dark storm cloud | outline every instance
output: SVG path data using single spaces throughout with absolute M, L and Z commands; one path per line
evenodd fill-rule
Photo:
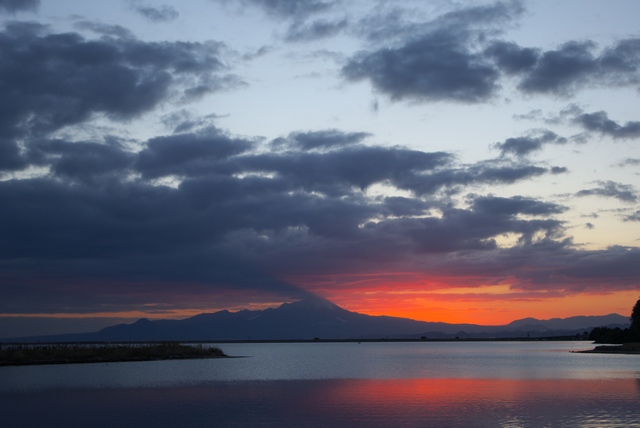
M 568 168 L 564 167 L 561 167 L 555 166 L 551 168 L 551 173 L 555 175 L 556 174 L 563 174 L 568 172 L 569 171 Z
M 335 1 L 311 0 L 242 0 L 242 3 L 259 7 L 272 16 L 283 18 L 304 18 L 313 14 L 326 11 L 334 7 Z
M 401 9 L 375 14 L 359 22 L 356 32 L 368 39 L 375 48 L 362 50 L 348 59 L 340 72 L 349 81 L 369 80 L 376 90 L 387 95 L 393 100 L 439 101 L 444 100 L 472 103 L 485 102 L 496 95 L 505 79 L 513 79 L 522 93 L 570 96 L 580 89 L 591 87 L 639 86 L 640 82 L 638 71 L 640 67 L 640 38 L 627 38 L 600 50 L 593 41 L 569 41 L 552 50 L 520 46 L 513 42 L 500 39 L 504 29 L 522 15 L 524 9 L 521 2 L 498 2 L 488 5 L 463 8 L 442 15 L 430 21 L 421 22 Z
M 85 310 L 102 311 L 109 299 L 116 300 L 124 307 L 130 293 L 132 303 L 144 299 L 157 299 L 171 306 L 176 294 L 189 298 L 190 291 L 211 299 L 207 294 L 215 290 L 258 290 L 299 297 L 305 293 L 296 287 L 273 278 L 259 268 L 243 259 L 243 255 L 218 251 L 215 246 L 231 230 L 259 226 L 264 209 L 252 217 L 242 210 L 251 207 L 251 196 L 241 185 L 230 206 L 219 206 L 224 199 L 215 194 L 195 195 L 207 197 L 207 201 L 193 200 L 189 191 L 125 181 L 119 182 L 111 179 L 87 183 L 41 179 L 0 182 L 0 197 L 6 202 L 0 210 L 0 221 L 7 221 L 11 228 L 0 242 L 0 261 L 5 294 L 14 294 L 3 300 L 2 311 L 20 301 L 35 303 L 32 310 L 45 310 L 44 306 L 59 303 L 59 307 L 75 307 Z M 38 305 L 33 295 L 51 296 Z M 165 282 L 171 291 L 160 289 Z M 24 289 L 28 283 L 34 284 L 30 289 Z M 71 300 L 67 294 L 76 295 Z
M 309 23 L 303 22 L 296 22 L 289 27 L 285 36 L 285 40 L 292 42 L 305 42 L 317 40 L 335 36 L 346 29 L 348 26 L 348 20 L 346 19 L 332 21 L 324 20 L 315 20 Z
M 461 187 L 486 184 L 508 184 L 546 174 L 548 170 L 536 166 L 507 163 L 483 162 L 468 166 L 456 166 L 452 155 L 444 152 L 423 152 L 396 147 L 394 148 L 358 146 L 349 146 L 336 150 L 329 151 L 325 153 L 307 152 L 302 153 L 290 152 L 238 157 L 227 162 L 239 171 L 274 174 L 292 187 L 334 196 L 349 194 L 354 188 L 365 190 L 375 184 L 390 184 L 400 189 L 410 191 L 419 196 L 430 196 L 442 191 L 449 193 L 457 193 Z
M 525 220 L 518 217 L 518 210 L 525 211 L 536 205 L 535 201 L 529 202 L 523 198 L 516 198 L 514 205 L 498 213 L 488 211 L 484 208 L 457 209 L 445 206 L 434 210 L 440 214 L 428 212 L 428 206 L 421 207 L 423 213 L 397 218 L 381 218 L 361 224 L 356 235 L 336 236 L 331 240 L 318 240 L 304 230 L 301 235 L 304 239 L 295 240 L 295 245 L 287 244 L 284 240 L 266 262 L 276 270 L 285 271 L 292 275 L 323 275 L 329 265 L 334 273 L 360 273 L 385 272 L 391 269 L 406 270 L 436 275 L 465 275 L 459 269 L 469 264 L 469 275 L 474 276 L 482 270 L 481 266 L 473 266 L 474 260 L 483 258 L 483 253 L 490 259 L 498 250 L 497 237 L 507 234 L 515 234 L 520 246 L 537 246 L 536 236 L 546 240 L 552 240 L 562 234 L 563 222 L 546 218 Z M 259 245 L 259 238 L 246 236 L 244 245 L 248 248 Z M 513 267 L 513 262 L 494 268 L 501 275 L 505 275 L 505 271 Z M 442 271 L 437 270 L 447 264 L 447 260 L 457 260 L 451 266 Z M 535 212 L 556 211 L 556 207 L 535 210 Z
M 459 193 L 463 187 L 491 184 L 512 184 L 518 181 L 534 178 L 548 173 L 547 169 L 531 165 L 523 165 L 510 163 L 500 164 L 491 161 L 459 167 L 453 166 L 436 170 L 428 174 L 404 174 L 391 182 L 400 189 L 409 190 L 420 196 L 432 195 L 441 190 L 450 195 Z
M 594 251 L 576 252 L 558 272 L 554 272 L 554 277 L 571 279 L 573 283 L 568 288 L 577 291 L 582 291 L 586 289 L 594 289 L 599 290 L 609 288 L 602 282 L 617 281 L 619 289 L 637 289 L 637 280 L 640 275 L 640 248 L 632 247 L 613 246 L 604 250 Z
M 299 299 L 310 295 L 306 291 L 292 284 L 273 278 L 268 272 L 257 269 L 251 264 L 227 255 L 214 253 L 205 255 L 182 253 L 170 258 L 162 257 L 130 258 L 126 261 L 115 257 L 111 263 L 101 263 L 88 259 L 67 263 L 63 261 L 52 262 L 40 260 L 36 272 L 26 273 L 23 269 L 31 269 L 35 264 L 19 262 L 9 264 L 1 263 L 3 286 L 0 290 L 0 310 L 4 313 L 38 313 L 52 311 L 77 314 L 103 312 L 140 311 L 151 313 L 160 313 L 177 309 L 195 309 L 204 311 L 213 307 L 243 305 L 253 295 L 257 301 L 268 299 Z M 179 277 L 176 272 L 183 272 Z
M 620 78 L 619 84 L 627 81 L 632 84 L 638 84 L 638 79 L 637 74 L 640 63 L 640 38 L 628 38 L 618 42 L 612 47 L 606 48 L 599 58 L 601 69 L 613 74 L 609 78 Z M 617 75 L 612 73 L 619 73 Z
M 221 116 L 215 114 L 211 114 L 204 116 L 197 115 L 186 109 L 182 109 L 163 116 L 161 120 L 164 125 L 175 134 L 180 134 L 195 131 L 213 126 L 213 121 Z
M 0 247 L 5 283 L 23 284 L 4 288 L 3 311 L 43 310 L 52 305 L 72 306 L 81 312 L 106 308 L 140 308 L 151 299 L 173 307 L 178 292 L 207 302 L 213 290 L 258 290 L 299 297 L 302 291 L 272 276 L 370 271 L 384 266 L 410 264 L 411 270 L 423 265 L 425 253 L 437 257 L 428 266 L 443 266 L 439 258 L 462 252 L 496 254 L 496 236 L 515 233 L 521 246 L 535 246 L 539 235 L 548 241 L 562 235 L 563 223 L 550 217 L 565 211 L 563 206 L 518 196 L 511 198 L 473 196 L 468 209 L 457 209 L 432 198 L 437 189 L 496 180 L 526 179 L 532 176 L 513 166 L 493 165 L 456 166 L 451 155 L 392 148 L 340 145 L 327 152 L 308 153 L 302 147 L 277 154 L 246 152 L 242 141 L 234 151 L 234 139 L 218 131 L 214 139 L 192 134 L 153 138 L 132 164 L 127 151 L 115 144 L 99 147 L 86 143 L 41 142 L 37 147 L 41 163 L 48 161 L 62 178 L 87 174 L 63 165 L 79 156 L 102 156 L 115 172 L 128 168 L 141 171 L 141 160 L 153 154 L 163 174 L 186 173 L 178 188 L 151 185 L 143 181 L 119 180 L 103 174 L 89 182 L 41 178 L 0 182 L 0 196 L 5 203 L 0 209 L 0 221 L 9 228 Z M 365 197 L 359 190 L 378 182 L 423 192 L 429 199 L 410 197 Z M 208 175 L 185 167 L 196 156 L 212 157 Z M 493 270 L 504 275 L 517 268 L 519 259 L 507 259 Z M 182 159 L 170 155 L 182 143 L 194 149 Z M 100 284 L 122 281 L 122 291 Z M 34 294 L 47 297 L 40 304 L 26 298 Z M 33 283 L 26 292 L 24 283 Z
M 570 41 L 553 50 L 523 47 L 511 42 L 496 39 L 497 30 L 493 33 L 475 28 L 473 21 L 462 19 L 466 14 L 483 16 L 474 8 L 458 11 L 460 18 L 456 21 L 445 15 L 423 26 L 431 30 L 419 32 L 416 26 L 410 26 L 411 31 L 403 32 L 404 24 L 396 24 L 384 30 L 385 26 L 378 23 L 377 33 L 403 34 L 404 40 L 398 45 L 360 53 L 350 59 L 342 71 L 348 80 L 369 79 L 376 89 L 388 94 L 393 99 L 411 98 L 425 101 L 444 99 L 475 102 L 487 100 L 499 89 L 502 74 L 517 80 L 519 89 L 526 94 L 543 93 L 568 96 L 585 87 L 637 86 L 640 82 L 638 71 L 640 64 L 640 39 L 631 38 L 620 41 L 598 52 L 596 44 L 590 41 Z M 507 20 L 519 15 L 515 11 L 498 7 L 491 16 Z M 627 129 L 621 126 L 617 129 L 621 136 L 626 131 L 632 134 L 636 132 L 635 125 L 632 121 Z M 442 94 L 432 88 L 439 75 L 441 79 Z M 486 46 L 483 51 L 476 48 L 478 38 L 485 41 Z M 486 23 L 491 24 L 492 20 L 486 17 Z M 447 40 L 441 43 L 438 38 Z
M 565 212 L 567 208 L 557 204 L 517 196 L 510 198 L 487 196 L 485 197 L 478 197 L 473 200 L 472 208 L 476 211 L 492 215 L 509 215 L 524 214 L 537 216 L 559 214 Z
M 637 86 L 640 82 L 638 71 L 640 64 L 640 39 L 629 39 L 621 41 L 597 54 L 595 42 L 568 42 L 553 50 L 545 51 L 538 49 L 521 47 L 512 42 L 492 41 L 484 51 L 474 51 L 474 41 L 466 29 L 452 27 L 432 31 L 417 37 L 409 38 L 400 46 L 362 52 L 352 57 L 341 71 L 348 80 L 369 80 L 376 89 L 389 95 L 392 99 L 443 100 L 478 102 L 491 98 L 500 87 L 501 72 L 519 81 L 518 88 L 525 93 L 548 93 L 558 95 L 571 95 L 576 91 L 585 87 L 616 86 Z
M 106 36 L 115 38 L 128 39 L 135 39 L 134 34 L 129 30 L 119 25 L 109 25 L 97 22 L 90 21 L 86 21 L 82 20 L 75 23 L 75 28 L 82 30 L 86 30 L 102 36 Z
M 636 211 L 634 213 L 627 216 L 626 216 L 624 220 L 627 221 L 636 221 L 640 222 L 640 210 Z
M 476 179 L 482 183 L 502 183 L 511 184 L 521 180 L 527 179 L 543 175 L 549 171 L 544 168 L 531 165 L 521 165 L 517 164 L 504 166 L 497 166 L 490 163 L 482 163 L 477 166 L 474 166 L 469 169 L 471 173 L 471 177 Z M 470 183 L 474 180 L 462 180 L 462 184 Z
M 523 242 L 529 242 L 533 234 L 542 230 L 559 228 L 560 223 L 556 221 L 549 221 L 545 223 L 541 221 L 518 221 L 510 218 L 502 219 L 492 216 L 488 216 L 464 210 L 451 210 L 445 212 L 443 217 L 434 217 L 419 219 L 404 219 L 367 225 L 364 230 L 375 235 L 401 237 L 410 243 L 411 253 L 406 253 L 406 257 L 413 253 L 421 254 L 428 253 L 453 253 L 461 251 L 489 251 L 497 249 L 497 244 L 494 238 L 500 234 L 513 233 L 521 234 Z
M 454 263 L 446 261 L 433 269 L 438 271 L 458 268 L 461 272 L 467 271 L 471 275 L 484 275 L 488 278 L 509 283 L 512 290 L 558 291 L 564 294 L 587 292 L 601 292 L 637 289 L 637 279 L 640 274 L 640 252 L 637 248 L 611 247 L 606 249 L 589 251 L 576 249 L 569 240 L 554 240 L 544 239 L 530 245 L 523 245 L 486 252 L 475 258 L 456 258 Z
M 406 216 L 421 216 L 429 213 L 429 209 L 432 208 L 432 204 L 419 199 L 402 197 L 389 197 L 379 198 L 375 203 L 380 203 L 383 208 L 381 211 L 384 216 L 395 216 L 399 217 Z
M 333 273 L 371 274 L 395 269 L 436 274 L 437 270 L 446 260 L 459 259 L 459 262 L 439 274 L 448 275 L 465 275 L 457 269 L 466 262 L 473 264 L 473 260 L 485 254 L 490 258 L 499 249 L 495 237 L 510 233 L 517 237 L 518 245 L 527 246 L 537 245 L 537 238 L 552 240 L 562 234 L 563 223 L 552 219 L 521 219 L 515 214 L 504 213 L 497 215 L 479 210 L 442 207 L 430 214 L 428 203 L 421 207 L 415 205 L 411 211 L 415 213 L 396 218 L 381 216 L 373 220 L 364 222 L 339 233 L 319 235 L 310 228 L 284 229 L 277 233 L 252 233 L 234 234 L 232 248 L 240 247 L 255 254 L 255 262 L 270 267 L 271 271 L 287 275 L 325 275 L 328 270 Z M 505 264 L 494 269 L 502 275 L 514 265 Z M 469 275 L 475 276 L 481 268 L 470 268 Z M 383 213 L 381 204 L 370 208 Z M 339 216 L 333 216 L 330 221 L 335 221 Z
M 240 158 L 234 162 L 242 171 L 275 174 L 291 186 L 309 191 L 319 192 L 334 196 L 349 194 L 355 189 L 365 190 L 373 184 L 389 182 L 403 189 L 413 189 L 422 182 L 428 182 L 431 176 L 444 167 L 451 165 L 454 158 L 449 153 L 439 152 L 430 153 L 400 148 L 371 147 L 359 146 L 348 146 L 338 150 L 332 150 L 325 153 L 313 152 L 286 152 L 282 154 L 265 154 Z M 430 185 L 432 192 L 448 184 L 448 181 Z
M 565 208 L 558 205 L 521 197 L 506 198 L 492 197 L 477 197 L 473 201 L 469 210 L 444 208 L 441 217 L 435 217 L 419 219 L 407 219 L 397 222 L 401 229 L 400 234 L 406 233 L 416 245 L 419 252 L 452 252 L 473 250 L 478 251 L 488 251 L 497 249 L 495 238 L 501 235 L 511 233 L 519 235 L 519 242 L 524 245 L 531 245 L 534 235 L 541 232 L 550 238 L 560 234 L 564 225 L 561 221 L 550 219 L 541 219 L 525 220 L 518 218 L 518 213 L 534 216 L 546 216 L 563 212 Z M 391 220 L 386 227 L 398 227 Z
M 463 8 L 444 14 L 435 21 L 438 25 L 455 26 L 465 26 L 483 28 L 487 26 L 491 28 L 494 26 L 507 25 L 515 18 L 521 16 L 524 12 L 523 2 L 519 0 L 509 0 L 507 1 L 498 1 L 491 4 Z
M 0 137 L 0 171 L 11 171 L 24 169 L 28 165 L 28 161 L 24 157 L 15 141 L 3 138 Z
M 29 293 L 49 297 L 31 307 L 38 311 L 64 301 L 78 310 L 104 310 L 104 304 L 126 307 L 126 290 L 137 295 L 128 301 L 134 306 L 152 298 L 174 308 L 174 294 L 191 293 L 206 302 L 206 293 L 227 290 L 262 291 L 297 297 L 304 291 L 276 279 L 308 268 L 317 273 L 340 269 L 371 269 L 371 264 L 389 257 L 396 262 L 424 253 L 444 254 L 448 251 L 488 251 L 496 248 L 495 235 L 516 233 L 524 246 L 535 234 L 556 235 L 563 225 L 554 219 L 521 219 L 518 215 L 552 215 L 561 209 L 553 205 L 526 199 L 476 198 L 469 209 L 450 208 L 446 194 L 470 186 L 528 179 L 548 171 L 506 162 L 459 165 L 451 154 L 440 152 L 429 153 L 397 147 L 366 146 L 360 143 L 368 134 L 333 130 L 293 133 L 281 140 L 285 151 L 267 152 L 256 141 L 233 137 L 213 126 L 197 132 L 150 138 L 139 152 L 131 152 L 123 142 L 113 137 L 98 141 L 69 141 L 43 138 L 31 141 L 23 157 L 32 165 L 49 169 L 49 175 L 0 182 L 0 222 L 8 229 L 0 243 L 0 263 L 4 282 L 13 285 L 4 289 L 4 311 L 26 310 Z M 367 196 L 364 192 L 376 183 L 409 191 L 416 196 Z M 116 298 L 102 284 L 122 281 L 122 298 Z M 156 184 L 155 180 L 176 177 L 175 188 Z
M 0 13 L 6 13 L 15 14 L 16 12 L 27 11 L 35 11 L 39 8 L 40 4 L 40 0 L 0 0 Z
M 477 102 L 484 101 L 491 97 L 497 88 L 498 71 L 478 54 L 473 53 L 457 32 L 444 30 L 433 32 L 409 41 L 401 46 L 361 52 L 352 57 L 342 69 L 342 74 L 350 81 L 369 80 L 377 90 L 388 95 L 394 100 L 412 99 L 422 101 L 448 100 L 466 102 Z
M 526 93 L 550 93 L 560 95 L 572 95 L 575 91 L 584 87 L 617 86 L 639 85 L 638 68 L 640 64 L 640 39 L 633 38 L 619 41 L 611 47 L 605 48 L 600 54 L 594 53 L 596 49 L 596 44 L 590 41 L 578 42 L 572 41 L 559 46 L 556 50 L 538 51 L 538 60 L 527 68 L 522 61 L 518 62 L 518 58 L 522 55 L 525 49 L 512 45 L 509 51 L 495 57 L 498 63 L 502 65 L 506 72 L 521 74 L 521 79 L 519 88 Z M 515 69 L 506 65 L 513 61 L 521 65 Z
M 624 202 L 636 202 L 638 198 L 635 190 L 633 186 L 614 182 L 612 181 L 602 181 L 597 183 L 600 186 L 596 188 L 582 190 L 576 193 L 576 196 L 582 197 L 587 196 L 598 196 L 614 198 Z
M 108 256 L 115 257 L 119 254 L 124 256 L 150 250 L 155 246 L 159 250 L 168 246 L 177 236 L 169 240 L 166 233 L 157 233 L 162 225 L 171 226 L 186 236 L 193 235 L 187 224 L 180 226 L 171 222 L 182 211 L 180 207 L 172 206 L 178 201 L 174 192 L 167 188 L 116 182 L 109 180 L 99 183 L 73 183 L 43 178 L 28 180 L 15 180 L 1 183 L 0 194 L 7 203 L 2 209 L 0 218 L 12 226 L 3 239 L 1 252 L 4 259 L 17 260 L 24 256 L 45 259 L 93 259 Z M 138 237 L 130 242 L 128 237 Z
M 36 24 L 9 23 L 0 35 L 0 133 L 6 138 L 42 134 L 85 121 L 98 112 L 114 119 L 130 119 L 150 110 L 169 98 L 174 90 L 182 88 L 186 92 L 194 86 L 205 86 L 213 90 L 226 81 L 215 73 L 225 69 L 221 58 L 221 45 L 213 43 L 196 43 L 174 42 L 147 43 L 134 39 L 110 39 L 88 40 L 76 33 L 48 34 L 45 28 Z
M 587 79 L 595 73 L 597 69 L 596 60 L 592 53 L 596 45 L 591 42 L 570 42 L 560 46 L 557 50 L 544 52 L 533 66 L 526 70 L 520 70 L 527 73 L 519 87 L 526 92 L 533 92 L 570 93 L 576 85 L 586 83 Z
M 269 12 L 279 16 L 290 17 L 302 17 L 327 10 L 331 8 L 335 5 L 336 1 L 310 0 L 248 0 L 260 6 Z
M 603 111 L 597 111 L 599 112 L 581 114 L 574 119 L 574 122 L 578 124 L 588 131 L 595 132 L 618 139 L 629 139 L 640 138 L 640 121 L 632 121 L 622 125 L 614 121 L 609 119 L 607 113 Z
M 502 143 L 497 143 L 493 146 L 501 151 L 501 156 L 512 154 L 519 157 L 523 157 L 527 156 L 533 152 L 542 150 L 543 146 L 546 144 L 566 144 L 566 139 L 558 136 L 558 135 L 548 130 L 543 130 L 535 133 L 534 135 L 522 137 L 509 138 Z
M 411 8 L 404 9 L 391 3 L 391 9 L 387 10 L 382 4 L 374 9 L 371 14 L 360 21 L 356 32 L 375 44 L 384 43 L 391 41 L 403 43 L 412 38 L 418 36 L 441 31 L 449 32 L 453 37 L 462 39 L 469 38 L 480 38 L 500 32 L 500 27 L 507 25 L 525 11 L 520 1 L 508 1 L 484 5 L 459 8 L 426 21 L 420 15 L 416 16 L 416 10 Z
M 381 48 L 362 51 L 351 57 L 342 69 L 343 76 L 349 81 L 369 80 L 375 89 L 388 95 L 392 100 L 404 100 L 432 101 L 445 100 L 474 103 L 485 101 L 492 97 L 499 88 L 500 70 L 490 56 L 477 49 L 478 42 L 499 33 L 502 26 L 521 15 L 523 9 L 520 2 L 512 1 L 459 9 L 445 14 L 426 22 L 417 22 L 402 11 L 397 9 L 389 13 L 371 16 L 360 23 L 360 32 Z
M 610 288 L 626 287 L 629 279 L 638 277 L 639 253 L 615 248 L 598 252 L 580 251 L 563 235 L 565 224 L 556 218 L 566 210 L 564 206 L 522 196 L 508 197 L 467 195 L 465 205 L 458 205 L 458 197 L 491 185 L 506 185 L 568 171 L 562 167 L 545 168 L 529 163 L 525 156 L 547 145 L 565 142 L 549 130 L 498 143 L 503 158 L 462 165 L 453 154 L 363 144 L 370 135 L 365 132 L 344 132 L 333 129 L 295 132 L 268 142 L 258 138 L 234 136 L 212 125 L 215 116 L 197 117 L 186 110 L 160 118 L 172 133 L 132 142 L 114 136 L 72 139 L 75 125 L 90 125 L 95 117 L 129 121 L 173 100 L 184 100 L 237 84 L 237 78 L 225 75 L 224 46 L 216 43 L 142 42 L 125 28 L 80 21 L 75 29 L 101 37 L 95 40 L 77 33 L 53 34 L 39 24 L 9 23 L 0 35 L 0 167 L 5 173 L 0 181 L 0 222 L 3 226 L 0 248 L 0 312 L 72 312 L 148 310 L 150 303 L 167 309 L 214 307 L 218 296 L 239 291 L 288 298 L 302 297 L 305 291 L 280 278 L 339 273 L 370 274 L 393 268 L 432 275 L 468 276 L 471 286 L 482 274 L 498 282 L 539 289 L 579 287 L 584 273 L 576 268 L 587 265 L 598 279 L 623 278 Z M 401 100 L 480 102 L 494 97 L 504 76 L 532 84 L 523 90 L 558 93 L 559 81 L 576 88 L 597 76 L 612 84 L 631 84 L 636 46 L 628 39 L 596 56 L 592 45 L 564 45 L 553 54 L 496 40 L 501 27 L 522 13 L 519 1 L 457 10 L 427 23 L 389 19 L 379 28 L 369 27 L 368 41 L 390 40 L 352 56 L 341 71 L 350 80 L 368 79 L 378 91 Z M 331 11 L 335 2 L 313 0 L 244 0 L 285 21 L 290 41 L 314 40 L 348 30 L 346 21 L 316 19 L 316 15 Z M 631 202 L 637 200 L 633 187 L 607 181 L 578 194 L 608 196 Z M 590 56 L 597 64 L 591 68 L 579 61 Z M 625 220 L 637 221 L 637 212 Z
M 252 148 L 253 142 L 246 140 L 232 138 L 214 127 L 209 127 L 196 133 L 182 134 L 154 138 L 148 141 L 146 148 L 139 153 L 136 162 L 136 169 L 146 178 L 154 178 L 171 175 L 186 176 L 212 172 L 216 162 L 222 159 L 242 153 Z
M 513 42 L 496 41 L 489 46 L 485 51 L 486 55 L 494 59 L 501 70 L 509 74 L 516 74 L 527 70 L 533 67 L 537 62 L 540 54 L 538 50 L 529 48 L 522 48 Z
M 151 21 L 156 22 L 167 22 L 175 20 L 179 17 L 179 13 L 174 7 L 167 5 L 162 5 L 158 7 L 151 6 L 139 3 L 140 2 L 131 2 L 131 5 L 135 11 Z
M 30 163 L 34 165 L 48 165 L 52 174 L 65 179 L 88 181 L 98 178 L 102 179 L 107 175 L 120 175 L 132 165 L 134 154 L 126 151 L 118 140 L 114 138 L 105 138 L 104 142 L 99 143 L 93 142 L 69 142 L 61 140 L 46 140 L 33 142 L 30 146 L 28 156 Z
M 314 15 L 322 14 L 336 9 L 339 1 L 309 0 L 241 0 L 240 4 L 245 6 L 258 7 L 270 16 L 288 23 L 288 28 L 284 35 L 284 40 L 288 42 L 308 42 L 332 37 L 344 31 L 349 25 L 347 18 L 337 19 L 312 19 Z M 235 4 L 228 0 L 213 0 L 226 4 Z
M 301 132 L 296 132 L 292 133 L 286 138 L 278 138 L 272 141 L 271 146 L 277 149 L 284 148 L 291 148 L 301 150 L 332 149 L 360 143 L 372 134 L 362 132 L 344 133 L 337 130 L 321 130 L 323 131 Z

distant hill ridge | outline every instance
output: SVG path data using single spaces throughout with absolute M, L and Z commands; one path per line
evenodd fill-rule
M 527 318 L 511 322 L 506 326 L 517 328 L 529 327 L 531 328 L 535 327 L 554 330 L 569 329 L 578 329 L 582 328 L 586 325 L 594 327 L 599 326 L 600 323 L 609 324 L 629 324 L 629 319 L 618 314 L 607 314 L 609 315 L 597 316 L 576 316 L 568 318 L 554 318 L 547 320 L 540 320 L 533 318 Z
M 11 339 L 2 339 L 6 341 L 158 341 L 163 340 L 192 341 L 207 340 L 216 341 L 261 340 L 361 339 L 480 338 L 536 337 L 570 336 L 587 332 L 596 327 L 629 327 L 629 318 L 616 314 L 597 316 L 580 316 L 563 319 L 540 320 L 533 318 L 517 320 L 503 326 L 484 326 L 472 324 L 454 324 L 418 321 L 405 318 L 385 316 L 372 316 L 346 310 L 326 299 L 316 296 L 312 296 L 296 302 L 283 304 L 279 307 L 262 310 L 231 312 L 225 310 L 213 313 L 205 313 L 181 320 L 150 320 L 143 318 L 131 324 L 121 324 L 105 328 L 97 332 Z

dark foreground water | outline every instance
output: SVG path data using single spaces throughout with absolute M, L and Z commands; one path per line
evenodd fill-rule
M 207 426 L 352 427 L 640 427 L 640 355 L 573 354 L 569 351 L 591 347 L 583 342 L 524 342 L 520 343 L 383 343 L 238 344 L 221 346 L 228 354 L 248 356 L 235 359 L 0 368 L 0 425 L 4 427 L 57 426 L 70 427 Z

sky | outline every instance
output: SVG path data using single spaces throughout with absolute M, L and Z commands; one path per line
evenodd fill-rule
M 140 318 L 181 318 L 217 310 L 264 309 L 318 294 L 351 311 L 432 321 L 497 325 L 526 317 L 545 319 L 580 315 L 629 314 L 640 293 L 640 28 L 640 3 L 635 0 L 480 1 L 286 0 L 0 0 L 0 325 L 0 337 L 87 331 Z

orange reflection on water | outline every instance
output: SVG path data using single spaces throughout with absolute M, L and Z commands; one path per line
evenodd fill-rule
M 632 411 L 640 415 L 640 411 L 636 405 L 640 400 L 640 379 L 597 380 L 544 379 L 528 380 L 474 379 L 402 379 L 398 380 L 353 380 L 337 381 L 325 384 L 332 390 L 323 392 L 328 409 L 338 409 L 342 412 L 341 419 L 400 420 L 407 422 L 424 423 L 467 424 L 474 421 L 474 426 L 490 426 L 498 421 L 503 426 L 532 426 L 558 423 L 560 421 L 572 421 L 570 426 L 620 426 L 616 411 L 626 418 Z
M 549 379 L 545 380 L 459 379 L 427 379 L 369 380 L 349 379 L 216 382 L 206 384 L 167 387 L 63 389 L 55 391 L 37 391 L 17 393 L 0 393 L 0 406 L 6 426 L 64 426 L 70 428 L 92 426 L 151 426 L 158 427 L 189 426 L 254 426 L 351 428 L 358 427 L 532 427 L 640 427 L 640 380 L 632 378 L 602 380 Z
M 529 399 L 537 397 L 560 400 L 567 397 L 596 398 L 600 399 L 609 395 L 621 396 L 636 395 L 640 394 L 640 379 L 589 380 L 575 379 L 533 379 L 529 380 L 511 379 L 435 379 L 404 379 L 390 380 L 362 379 L 338 380 L 333 382 L 336 388 L 331 395 L 335 400 L 345 400 L 354 399 L 374 405 L 381 405 L 391 402 L 409 403 L 414 401 L 425 402 L 445 402 L 449 401 L 462 402 L 469 400 L 504 401 Z

